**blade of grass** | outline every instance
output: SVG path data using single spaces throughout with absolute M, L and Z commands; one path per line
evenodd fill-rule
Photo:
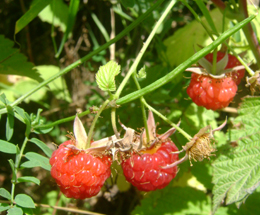
M 52 0 L 37 0 L 39 1 L 35 1 L 35 3 L 33 3 L 28 11 L 16 22 L 15 29 L 15 34 L 17 34 L 19 32 L 35 18 L 47 5 L 49 5 Z
M 68 38 L 70 33 L 71 33 L 72 29 L 74 25 L 75 21 L 79 6 L 80 0 L 71 0 L 70 2 L 68 18 L 67 23 L 66 30 L 64 34 L 58 51 L 55 56 L 57 58 L 59 57 L 63 49 L 64 45 Z

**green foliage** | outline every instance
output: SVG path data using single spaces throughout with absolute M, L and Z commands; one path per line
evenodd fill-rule
M 239 116 L 232 122 L 235 124 L 239 123 L 239 128 L 230 130 L 230 141 L 235 142 L 239 145 L 219 157 L 214 163 L 214 170 L 213 179 L 214 187 L 213 191 L 214 197 L 214 211 L 221 202 L 225 199 L 227 205 L 236 202 L 238 206 L 259 186 L 260 175 L 259 166 L 260 162 L 259 137 L 260 139 L 259 130 L 260 119 L 259 116 L 259 108 L 260 102 L 259 97 L 248 97 L 243 99 L 243 101 L 239 109 Z
M 21 167 L 26 168 L 31 168 L 40 166 L 41 167 L 49 171 L 51 167 L 49 163 L 49 159 L 37 153 L 31 152 L 27 152 L 25 155 L 25 157 L 30 161 L 27 161 L 21 164 Z
M 35 206 L 34 202 L 31 197 L 25 194 L 19 194 L 15 196 L 15 200 L 16 204 L 22 207 L 29 208 L 35 208 Z
M 98 85 L 101 90 L 106 91 L 114 91 L 116 90 L 115 77 L 115 76 L 119 74 L 120 72 L 121 67 L 115 62 L 114 61 L 110 61 L 105 65 L 100 67 L 96 75 L 96 80 Z
M 11 75 L 27 76 L 38 81 L 42 80 L 39 75 L 37 71 L 33 68 L 33 64 L 31 62 L 27 62 L 26 58 L 23 54 L 19 53 L 19 50 L 15 48 L 11 48 L 14 46 L 14 42 L 8 39 L 4 38 L 4 36 L 0 34 L 0 49 L 2 50 L 0 54 L 0 74 Z
M 41 11 L 49 4 L 50 4 L 51 0 L 35 0 L 31 6 L 31 7 L 16 23 L 15 30 L 15 34 L 16 34 L 20 31 L 34 19 L 38 14 Z
M 164 44 L 167 48 L 166 53 L 162 53 L 163 57 L 165 57 L 171 66 L 176 66 L 180 64 L 186 60 L 190 57 L 200 48 L 197 47 L 204 47 L 210 44 L 212 41 L 207 33 L 201 24 L 196 20 L 194 20 L 178 30 L 171 36 L 167 38 L 164 42 Z M 221 21 L 222 17 L 222 13 L 218 9 L 210 10 L 210 14 L 217 29 L 220 34 L 223 27 Z M 206 19 L 202 16 L 201 20 L 206 26 L 208 25 Z M 224 29 L 228 29 L 228 19 L 226 19 L 225 25 Z
M 260 196 L 259 145 L 260 97 L 245 97 L 238 110 L 238 116 L 233 120 L 234 114 L 226 110 L 212 111 L 196 105 L 188 97 L 186 90 L 189 80 L 184 78 L 190 73 L 184 73 L 185 69 L 195 63 L 202 57 L 227 41 L 229 45 L 228 49 L 237 53 L 245 52 L 241 57 L 248 62 L 258 63 L 250 49 L 255 49 L 249 42 L 241 28 L 251 20 L 252 26 L 258 37 L 260 33 L 259 15 L 243 20 L 233 20 L 239 15 L 214 9 L 212 3 L 203 1 L 124 0 L 118 1 L 94 1 L 32 0 L 24 2 L 25 6 L 12 25 L 12 10 L 0 11 L 0 19 L 4 13 L 9 15 L 3 19 L 8 29 L 16 23 L 15 29 L 16 39 L 23 53 L 28 52 L 36 67 L 17 49 L 13 48 L 14 42 L 4 37 L 13 38 L 8 34 L 0 35 L 0 117 L 2 136 L 0 143 L 1 160 L 11 165 L 0 169 L 9 174 L 10 183 L 3 183 L 0 194 L 8 203 L 0 203 L 0 212 L 7 211 L 8 215 L 37 214 L 53 214 L 57 205 L 68 211 L 73 209 L 71 205 L 100 212 L 106 214 L 112 211 L 108 206 L 116 207 L 115 213 L 120 214 L 121 206 L 124 214 L 139 214 L 186 215 L 190 214 L 249 215 L 260 214 L 258 203 Z M 194 135 L 202 128 L 210 124 L 214 129 L 227 118 L 235 126 L 230 131 L 228 126 L 214 134 L 216 157 L 200 162 L 194 162 L 191 168 L 189 161 L 178 165 L 179 171 L 172 184 L 165 188 L 143 195 L 132 187 L 125 179 L 120 165 L 115 161 L 112 166 L 112 177 L 97 197 L 83 202 L 69 199 L 60 193 L 49 173 L 51 168 L 49 161 L 53 151 L 51 141 L 60 142 L 67 140 L 66 131 L 70 129 L 76 112 L 84 119 L 84 126 L 94 128 L 94 139 L 98 140 L 106 136 L 114 135 L 116 125 L 121 139 L 125 131 L 120 126 L 119 120 L 128 127 L 135 129 L 138 136 L 142 131 L 145 105 L 158 111 L 169 120 L 175 123 L 181 122 L 180 128 L 190 136 Z M 178 131 L 170 137 L 180 150 L 189 140 Z M 233 113 L 242 94 L 249 94 L 242 81 L 234 103 L 230 105 Z M 156 116 L 158 134 L 169 129 L 169 122 Z M 135 81 L 126 79 L 133 61 L 137 67 L 132 72 Z M 9 81 L 10 75 L 26 76 L 12 82 Z M 116 91 L 118 85 L 121 91 L 114 95 L 124 95 L 114 101 L 115 97 L 111 92 Z M 40 206 L 36 208 L 34 202 L 50 205 L 48 209 L 44 209 Z M 100 109 L 104 101 L 110 101 L 103 113 Z M 111 113 L 111 107 L 117 107 L 115 119 Z M 143 53 L 139 50 L 148 43 L 148 48 Z M 249 14 L 255 14 L 255 8 L 249 8 Z M 175 6 L 166 13 L 169 3 Z M 130 205 L 129 210 L 125 213 L 125 204 Z M 238 9 L 236 4 L 231 7 L 234 11 Z M 203 14 L 201 24 L 199 14 Z M 52 27 L 41 22 L 51 23 Z M 185 156 L 183 151 L 178 157 Z M 153 40 L 147 40 L 152 34 Z M 108 59 L 117 59 L 107 63 Z M 60 45 L 57 52 L 56 43 Z M 161 26 L 155 25 L 161 21 Z M 136 201 L 141 203 L 136 207 Z M 137 59 L 143 54 L 142 59 Z M 214 37 L 214 43 L 210 37 Z M 22 31 L 25 26 L 29 27 Z
M 54 25 L 55 27 L 59 27 L 60 30 L 64 32 L 66 31 L 66 23 L 68 19 L 69 9 L 69 7 L 61 0 L 55 0 L 41 11 L 38 15 L 40 19 L 44 22 L 47 22 Z

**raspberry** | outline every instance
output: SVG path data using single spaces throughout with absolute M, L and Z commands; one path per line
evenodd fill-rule
M 237 90 L 237 86 L 235 82 L 231 77 L 227 77 L 219 79 L 216 79 L 206 75 L 200 75 L 192 72 L 191 81 L 187 89 L 187 92 L 193 101 L 195 103 L 199 106 L 202 106 L 208 109 L 215 110 L 223 108 L 228 106 L 233 99 L 236 94 Z
M 170 153 L 178 150 L 174 143 L 168 139 L 160 145 L 156 145 L 151 149 L 144 151 L 143 154 L 139 154 L 133 153 L 131 157 L 127 159 L 122 161 L 122 167 L 126 180 L 136 187 L 141 191 L 152 191 L 157 189 L 161 189 L 168 185 L 172 179 L 176 176 L 177 172 L 177 166 L 171 168 L 165 169 L 160 168 L 172 163 L 178 160 L 178 154 L 174 154 Z
M 51 174 L 60 188 L 61 192 L 68 198 L 83 199 L 91 197 L 97 195 L 101 189 L 106 179 L 110 176 L 111 172 L 110 168 L 111 164 L 111 160 L 110 157 L 104 156 L 100 157 L 96 157 L 88 153 L 83 150 L 78 150 L 70 146 L 74 146 L 74 142 L 72 140 L 68 140 L 59 146 L 57 150 L 53 152 L 51 159 L 50 157 L 51 170 Z

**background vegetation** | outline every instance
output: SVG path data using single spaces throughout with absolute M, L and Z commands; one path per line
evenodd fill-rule
M 2 0 L 0 4 L 0 127 L 0 151 L 1 155 L 0 176 L 0 214 L 115 214 L 212 214 L 260 214 L 259 200 L 260 196 L 259 184 L 260 178 L 260 145 L 259 141 L 260 103 L 256 83 L 256 91 L 253 96 L 250 87 L 246 87 L 246 77 L 241 83 L 236 97 L 229 107 L 218 111 L 207 110 L 194 104 L 185 91 L 191 75 L 184 70 L 226 41 L 230 51 L 240 55 L 245 65 L 251 65 L 246 76 L 255 78 L 260 67 L 259 41 L 260 21 L 258 2 L 247 6 L 243 0 L 236 1 L 231 0 L 222 5 L 220 1 L 198 1 L 106 0 L 84 1 L 76 0 Z M 216 132 L 215 139 L 217 151 L 216 156 L 190 166 L 189 161 L 181 164 L 177 176 L 170 185 L 163 189 L 148 193 L 141 193 L 125 181 L 121 168 L 117 164 L 113 164 L 113 176 L 107 182 L 98 196 L 83 200 L 68 199 L 61 194 L 55 182 L 50 175 L 50 166 L 48 159 L 55 148 L 67 139 L 67 131 L 71 132 L 75 114 L 78 113 L 87 131 L 90 127 L 97 111 L 107 98 L 112 106 L 115 101 L 118 106 L 116 116 L 126 125 L 137 130 L 144 128 L 140 100 L 142 96 L 149 105 L 176 124 L 181 120 L 181 128 L 192 136 L 209 123 L 214 129 L 227 118 L 229 124 L 220 132 Z M 132 68 L 142 89 L 138 90 L 132 77 L 128 80 L 117 100 L 113 100 L 113 94 L 103 91 L 98 87 L 95 76 L 100 67 L 111 60 L 115 60 L 121 67 L 121 73 L 115 77 L 115 86 L 119 86 Z M 114 134 L 111 124 L 111 105 L 101 115 L 95 126 L 94 139 L 99 139 Z M 177 131 L 171 138 L 180 150 L 188 141 Z M 160 134 L 169 129 L 170 125 L 159 117 L 155 115 Z M 135 60 L 154 29 L 156 32 L 139 62 Z M 157 22 L 163 14 L 167 15 L 160 26 L 156 27 Z M 169 3 L 174 4 L 169 13 L 164 13 Z M 243 28 L 249 21 L 253 31 Z M 256 39 L 252 43 L 253 34 Z M 248 10 L 249 16 L 244 12 Z

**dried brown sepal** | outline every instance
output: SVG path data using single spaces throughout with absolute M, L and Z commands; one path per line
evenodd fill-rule
M 246 77 L 246 82 L 247 82 L 246 86 L 249 87 L 250 87 L 251 94 L 254 95 L 255 92 L 260 89 L 260 71 L 256 71 L 254 75 L 255 76 L 250 77 Z
M 205 158 L 210 159 L 210 156 L 214 156 L 215 155 L 211 153 L 216 151 L 216 149 L 211 145 L 214 144 L 214 132 L 217 131 L 221 130 L 226 124 L 227 120 L 225 120 L 224 123 L 217 128 L 213 130 L 212 129 L 210 125 L 207 126 L 201 129 L 200 130 L 184 147 L 183 145 L 183 150 L 173 153 L 180 153 L 184 151 L 186 152 L 185 156 L 172 164 L 165 166 L 161 167 L 164 169 L 167 169 L 175 166 L 189 159 L 191 167 L 192 165 L 193 167 L 192 160 L 196 161 L 194 162 L 201 161 Z

